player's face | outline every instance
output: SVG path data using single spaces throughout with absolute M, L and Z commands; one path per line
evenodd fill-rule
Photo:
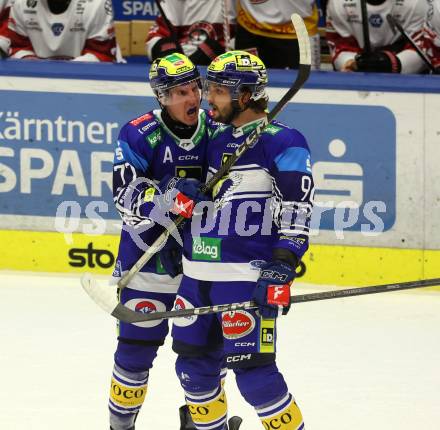
M 198 121 L 198 115 L 201 99 L 200 89 L 197 82 L 192 82 L 174 88 L 170 88 L 166 103 L 168 112 L 173 119 L 187 125 L 195 125 Z
M 215 121 L 226 123 L 231 116 L 233 108 L 232 107 L 232 101 L 229 89 L 228 87 L 212 83 L 209 83 L 206 89 L 206 98 L 211 108 L 212 115 Z

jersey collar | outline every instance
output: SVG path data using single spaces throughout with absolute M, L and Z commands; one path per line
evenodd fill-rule
M 187 139 L 181 139 L 172 132 L 166 125 L 162 119 L 162 113 L 160 109 L 152 111 L 154 115 L 166 133 L 171 136 L 176 145 L 185 150 L 189 151 L 195 148 L 201 141 L 205 133 L 206 127 L 205 117 L 206 113 L 203 109 L 199 109 L 198 122 L 197 128 L 191 138 Z
M 266 119 L 264 118 L 260 118 L 247 123 L 246 123 L 239 127 L 234 127 L 232 133 L 233 137 L 239 137 L 248 134 L 252 131 Z

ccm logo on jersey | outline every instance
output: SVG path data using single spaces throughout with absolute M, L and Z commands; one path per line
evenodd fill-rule
M 187 161 L 198 160 L 199 158 L 198 156 L 192 155 L 182 155 L 178 157 L 179 162 L 180 161 Z

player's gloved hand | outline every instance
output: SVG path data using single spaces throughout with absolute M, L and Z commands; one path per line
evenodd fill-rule
M 189 57 L 194 64 L 201 65 L 209 65 L 214 58 L 221 54 L 225 51 L 224 47 L 215 39 L 206 39 L 204 42 L 198 45 L 196 51 L 189 55 Z
M 177 189 L 177 194 L 174 198 L 174 205 L 171 211 L 176 214 L 181 215 L 186 218 L 191 218 L 194 207 L 196 204 L 202 201 L 207 201 L 211 200 L 209 197 L 200 191 L 201 182 L 196 179 L 190 178 L 180 178 L 167 176 L 159 183 L 159 187 L 164 194 L 165 192 L 165 199 L 167 193 L 173 193 L 174 195 Z
M 169 236 L 167 241 L 163 248 L 159 251 L 159 255 L 160 261 L 167 274 L 173 278 L 182 273 L 183 273 L 182 262 L 182 248 L 172 236 Z
M 155 44 L 152 49 L 152 60 L 164 57 L 170 54 L 177 52 L 181 52 L 181 49 L 177 46 L 176 42 L 173 38 L 169 37 L 165 37 L 159 39 Z
M 281 314 L 287 314 L 290 308 L 290 283 L 295 277 L 295 272 L 292 266 L 284 262 L 276 260 L 265 264 L 261 267 L 260 274 L 255 287 L 252 298 L 258 305 L 258 311 L 263 318 L 275 318 Z
M 357 68 L 358 71 L 363 72 L 394 73 L 401 73 L 401 63 L 399 59 L 396 54 L 390 51 L 377 51 L 370 53 L 363 53 L 356 55 L 355 59 Z

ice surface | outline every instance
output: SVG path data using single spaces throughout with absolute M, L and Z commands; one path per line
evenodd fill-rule
M 440 293 L 414 290 L 309 303 L 298 304 L 280 322 L 278 363 L 304 415 L 307 430 L 440 430 Z M 107 403 L 110 376 L 116 342 L 115 320 L 95 305 L 81 289 L 78 277 L 0 272 L 0 367 L 2 388 L 0 392 L 0 430 L 108 430 Z M 147 399 L 137 423 L 137 430 L 179 430 L 177 409 L 183 402 L 183 396 L 174 373 L 174 355 L 168 342 L 160 352 L 151 373 Z M 243 430 L 263 429 L 252 409 L 241 399 L 230 371 L 226 386 L 231 415 L 238 414 L 244 418 Z M 296 292 L 301 293 L 316 291 L 315 287 L 297 284 Z

